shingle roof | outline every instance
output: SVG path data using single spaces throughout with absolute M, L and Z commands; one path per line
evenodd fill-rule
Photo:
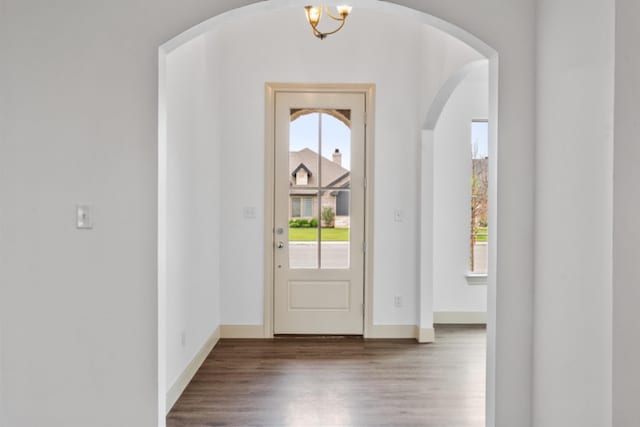
M 301 169 L 306 171 L 308 176 L 311 177 L 313 174 L 305 165 L 304 163 L 300 163 L 291 173 L 291 176 L 295 177 L 298 171 Z
M 303 189 L 306 187 L 318 187 L 318 157 L 320 157 L 322 165 L 322 187 L 344 187 L 344 184 L 348 183 L 350 179 L 350 171 L 338 164 L 322 156 L 318 156 L 318 153 L 308 148 L 297 151 L 293 151 L 289 153 L 289 162 L 290 182 L 291 188 Z M 296 186 L 295 183 L 294 171 L 298 170 L 303 166 L 310 174 L 307 186 Z

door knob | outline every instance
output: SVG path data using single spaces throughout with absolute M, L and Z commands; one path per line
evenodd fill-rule
M 282 241 L 278 241 L 277 246 L 278 249 L 280 249 L 284 248 L 284 242 Z

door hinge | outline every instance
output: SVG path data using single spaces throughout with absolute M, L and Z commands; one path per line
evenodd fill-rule
M 365 190 L 367 187 L 367 179 L 365 176 L 363 179 L 363 186 Z
M 367 123 L 368 121 L 368 115 L 366 111 L 364 111 L 363 114 L 363 121 L 365 126 L 369 123 Z
M 365 255 L 366 253 L 366 243 L 367 242 L 363 241 L 362 246 L 362 251 Z

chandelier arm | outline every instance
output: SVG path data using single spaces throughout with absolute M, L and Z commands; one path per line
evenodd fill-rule
M 319 20 L 317 24 L 314 24 L 316 25 L 310 23 L 311 28 L 312 30 L 312 34 L 317 37 L 319 38 L 323 38 L 327 35 L 326 34 L 320 31 L 317 27 L 319 23 Z
M 329 9 L 325 4 L 324 8 L 327 15 L 331 18 L 337 21 L 344 21 L 346 17 L 345 18 L 334 16 L 330 11 Z
M 345 24 L 346 20 L 342 20 L 341 24 L 335 30 L 328 32 L 320 32 L 316 29 L 323 37 L 325 37 L 329 35 L 331 35 L 338 32 L 338 31 L 342 29 Z
M 316 37 L 322 39 L 326 36 L 315 27 L 312 26 L 312 34 Z
M 308 22 L 312 28 L 312 34 L 316 37 L 322 40 L 328 36 L 336 33 L 344 27 L 348 15 L 348 11 L 345 13 L 340 13 L 340 17 L 332 15 L 327 6 L 323 4 L 323 5 L 319 7 L 305 6 L 306 17 Z M 318 27 L 320 24 L 323 12 L 334 20 L 340 22 L 339 26 L 335 29 L 331 31 L 325 32 L 320 31 Z M 311 12 L 314 11 L 314 19 L 312 19 Z

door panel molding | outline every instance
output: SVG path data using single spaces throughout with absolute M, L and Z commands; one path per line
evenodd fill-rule
M 294 83 L 268 83 L 265 86 L 265 153 L 264 248 L 264 338 L 273 338 L 274 300 L 274 287 L 275 273 L 274 269 L 275 245 L 274 239 L 275 215 L 275 137 L 276 93 L 311 93 L 362 94 L 365 98 L 365 177 L 364 232 L 365 243 L 364 248 L 364 338 L 370 337 L 373 328 L 372 321 L 373 283 L 372 279 L 373 251 L 373 168 L 374 162 L 373 151 L 374 107 L 375 84 L 316 84 Z

